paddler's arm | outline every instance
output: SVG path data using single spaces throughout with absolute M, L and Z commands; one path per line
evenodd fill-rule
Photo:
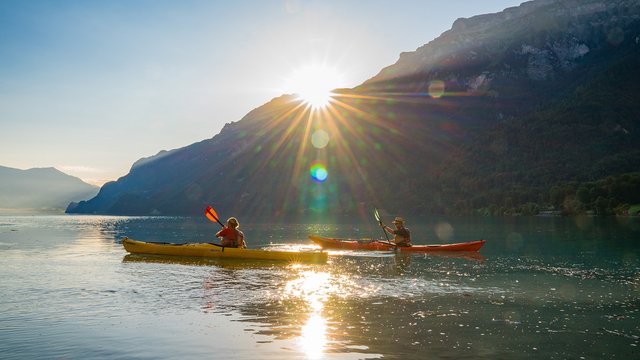
M 215 236 L 218 237 L 224 236 L 223 235 L 227 228 L 225 225 L 221 230 L 217 232 Z
M 393 229 L 389 227 L 382 223 L 380 224 L 383 229 L 391 234 L 394 234 L 395 236 L 395 233 Z

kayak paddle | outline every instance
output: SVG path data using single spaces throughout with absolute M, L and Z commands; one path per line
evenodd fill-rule
M 213 222 L 217 222 L 220 226 L 224 227 L 224 225 L 220 222 L 218 214 L 215 211 L 211 206 L 207 206 L 206 210 L 205 208 L 205 216 Z
M 379 223 L 382 228 L 382 222 L 377 208 L 374 208 L 374 215 L 376 219 Z M 389 244 L 395 245 L 390 242 L 387 232 L 383 227 L 382 229 L 384 234 Z

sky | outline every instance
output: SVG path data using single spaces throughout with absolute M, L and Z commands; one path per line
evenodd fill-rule
M 334 88 L 351 88 L 374 76 L 383 68 L 396 62 L 401 52 L 413 51 L 448 30 L 457 18 L 497 12 L 520 4 L 522 0 L 236 0 L 232 1 L 176 0 L 0 0 L 0 166 L 22 169 L 52 167 L 96 185 L 123 177 L 137 159 L 154 155 L 160 151 L 178 148 L 215 136 L 226 123 L 238 121 L 251 110 L 282 94 L 301 92 L 301 74 L 329 68 L 331 76 L 322 76 Z

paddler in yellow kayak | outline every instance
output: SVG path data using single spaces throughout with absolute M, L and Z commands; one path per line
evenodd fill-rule
M 246 244 L 244 240 L 244 233 L 238 229 L 240 225 L 238 221 L 235 217 L 230 217 L 227 221 L 226 226 L 223 227 L 223 229 L 216 233 L 216 237 L 222 238 L 221 241 L 221 245 L 225 247 L 246 248 Z
M 396 228 L 395 230 L 391 228 L 380 222 L 380 226 L 386 231 L 394 235 L 394 239 L 392 241 L 395 245 L 404 247 L 408 247 L 412 246 L 411 242 L 411 238 L 410 231 L 404 225 L 405 221 L 400 217 L 395 217 L 393 223 Z

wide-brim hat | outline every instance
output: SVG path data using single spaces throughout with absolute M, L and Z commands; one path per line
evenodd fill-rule
M 405 222 L 403 218 L 399 217 L 395 217 L 395 219 L 393 221 L 394 224 L 398 223 L 403 224 Z

